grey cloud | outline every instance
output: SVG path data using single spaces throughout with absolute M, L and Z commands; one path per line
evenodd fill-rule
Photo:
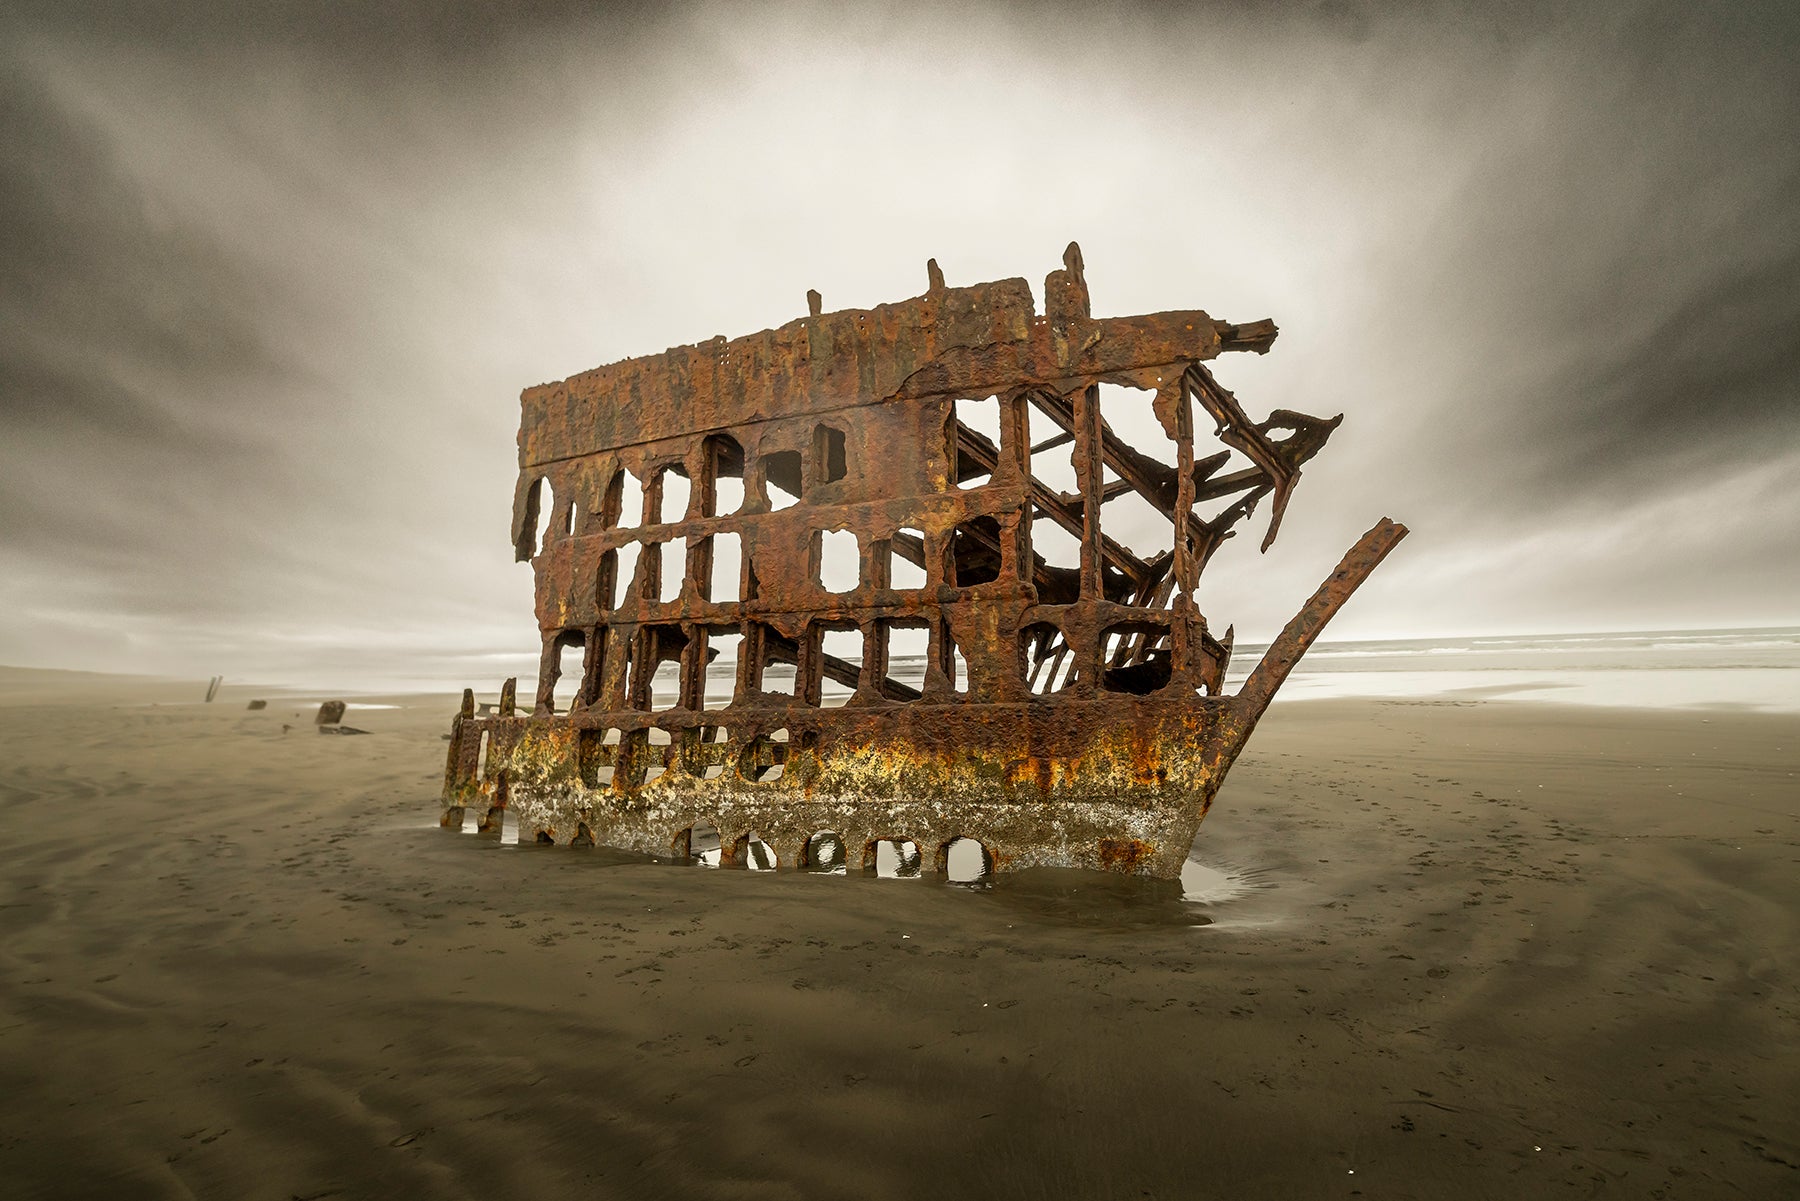
M 153 568 L 167 549 L 163 523 L 205 520 L 200 504 L 184 511 L 179 496 L 207 490 L 209 477 L 269 483 L 284 475 L 278 446 L 237 436 L 199 403 L 160 393 L 148 380 L 232 379 L 247 386 L 285 370 L 246 315 L 265 303 L 262 293 L 199 231 L 151 217 L 146 197 L 117 171 L 103 138 L 32 88 L 28 74 L 8 71 L 0 84 L 0 226 L 10 231 L 0 248 L 0 410 L 9 432 L 0 455 L 0 539 L 9 550 L 113 574 L 119 593 L 155 594 L 134 569 Z
M 1453 522 L 1496 523 L 1547 516 L 1587 500 L 1636 505 L 1680 487 L 1687 473 L 1774 458 L 1791 446 L 1800 426 L 1800 110 L 1791 101 L 1799 85 L 1800 13 L 1788 6 L 1733 6 L 1721 12 L 1659 3 L 1576 7 L 1525 25 L 1536 32 L 1490 62 L 1471 61 L 1459 92 L 1466 107 L 1438 118 L 1444 153 L 1461 177 L 1427 225 L 1401 232 L 1383 261 L 1399 327 L 1411 336 L 1394 357 L 1436 359 L 1431 386 L 1444 400 L 1395 433 L 1408 459 L 1434 481 L 1442 514 Z
M 265 0 L 259 3 L 222 6 L 185 0 L 127 0 L 106 4 L 70 4 L 52 0 L 26 0 L 12 4 L 12 15 L 20 25 L 83 38 L 158 47 L 176 53 L 280 50 L 323 54 L 372 74 L 435 67 L 482 70 L 493 66 L 496 45 L 508 41 L 565 36 L 571 29 L 600 28 L 617 39 L 641 36 L 666 19 L 672 6 L 645 0 L 609 0 L 604 6 L 580 0 L 509 0 L 503 4 L 473 0 L 396 0 L 392 3 L 360 3 L 331 0 Z M 504 81 L 491 77 L 470 82 L 488 86 Z
M 0 75 L 0 218 L 9 234 L 0 245 L 0 299 L 6 361 L 33 360 L 46 372 L 113 356 L 148 369 L 206 370 L 226 365 L 255 372 L 278 369 L 246 314 L 268 302 L 205 234 L 173 220 L 157 221 L 148 198 L 118 171 L 104 139 L 80 119 L 60 110 L 23 70 Z M 79 418 L 87 388 L 76 386 L 52 390 L 13 383 L 0 397 L 11 416 L 48 408 Z M 125 397 L 116 388 L 99 403 L 114 407 Z
M 1610 458 L 1622 453 L 1662 460 L 1699 445 L 1733 456 L 1781 447 L 1781 438 L 1800 433 L 1800 244 L 1770 258 L 1722 265 L 1717 275 L 1697 285 L 1672 313 L 1646 334 L 1609 355 L 1604 361 L 1571 369 L 1574 378 L 1557 393 L 1586 398 L 1586 408 L 1574 408 L 1570 424 L 1577 440 L 1559 443 L 1569 452 L 1566 467 L 1587 456 Z M 1800 209 L 1800 188 L 1791 199 Z
M 429 205 L 442 188 L 529 194 L 556 88 L 619 93 L 618 114 L 636 114 L 623 75 L 584 81 L 570 71 L 569 55 L 605 68 L 633 49 L 615 8 L 602 17 L 537 9 L 494 29 L 486 8 L 299 5 L 224 14 L 212 6 L 146 5 L 103 9 L 10 8 L 0 24 L 0 378 L 0 613 L 0 657 L 143 669 L 224 659 L 294 670 L 332 645 L 456 644 L 467 630 L 490 630 L 482 607 L 518 588 L 469 574 L 446 515 L 465 485 L 453 427 L 433 420 L 431 390 L 482 374 L 479 366 L 421 359 L 426 347 L 471 321 L 430 302 L 460 250 Z M 611 38 L 591 53 L 548 54 L 539 78 L 521 44 L 572 28 Z M 495 476 L 506 475 L 507 406 L 519 383 L 512 369 L 480 385 L 497 420 Z M 69 639 L 70 629 L 112 630 L 108 638 Z M 529 591 L 510 608 L 529 625 Z
M 1069 235 L 1094 246 L 1141 223 L 1188 263 L 1242 235 L 1236 226 L 1197 226 L 1156 169 L 1220 197 L 1198 159 L 1230 153 L 1225 185 L 1342 188 L 1342 197 L 1268 196 L 1298 214 L 1298 243 L 1254 248 L 1271 270 L 1229 300 L 1267 308 L 1289 329 L 1252 404 L 1352 410 L 1344 432 L 1309 474 L 1272 567 L 1279 588 L 1304 595 L 1342 548 L 1338 516 L 1390 510 L 1420 530 L 1393 570 L 1418 589 L 1375 598 L 1399 619 L 1497 603 L 1504 579 L 1408 572 L 1404 556 L 1453 558 L 1520 518 L 1582 522 L 1598 511 L 1666 500 L 1674 465 L 1737 468 L 1791 445 L 1800 354 L 1800 146 L 1794 17 L 1775 5 L 1701 14 L 1666 2 L 1591 7 L 1410 4 L 895 7 L 410 3 L 370 6 L 303 0 L 234 7 L 166 1 L 98 6 L 15 2 L 0 27 L 11 48 L 0 90 L 0 382 L 0 558 L 18 564 L 0 655 L 31 643 L 18 604 L 64 594 L 134 634 L 122 645 L 143 664 L 158 641 L 203 675 L 211 662 L 354 665 L 358 646 L 403 655 L 485 653 L 481 638 L 530 644 L 529 585 L 505 545 L 514 400 L 521 385 L 715 332 L 740 333 L 792 316 L 814 273 L 832 305 L 891 300 L 901 240 L 931 235 L 946 269 L 1042 276 Z M 934 177 L 941 141 L 979 139 L 985 114 L 958 107 L 967 90 L 1041 83 L 1006 121 L 989 182 Z M 1120 170 L 1113 154 L 1128 141 L 1141 156 L 1115 197 L 1040 246 L 1015 225 L 1071 221 L 1065 187 Z M 1290 355 L 1343 355 L 1357 377 L 1317 404 L 1283 394 Z M 901 101 L 864 81 L 902 59 L 919 64 L 919 94 Z M 857 212 L 830 212 L 808 192 L 857 172 Z M 1629 570 L 1592 566 L 1581 603 L 1597 610 Z M 1096 296 L 1130 292 L 1115 263 L 1090 252 Z M 1341 219 L 1346 248 L 1313 247 L 1305 218 Z M 943 216 L 896 233 L 911 206 L 943 203 Z M 1262 585 L 1228 583 L 1217 595 L 1252 608 Z M 1219 305 L 1203 277 L 1169 302 Z M 1758 533 L 1754 554 L 1800 539 L 1785 527 Z M 715 125 L 752 144 L 720 146 Z M 1240 216 L 1265 198 L 1232 197 Z

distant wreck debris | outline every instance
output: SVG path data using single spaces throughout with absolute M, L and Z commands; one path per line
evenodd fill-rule
M 254 711 L 263 710 L 267 708 L 267 703 L 266 699 L 252 699 L 247 706 L 247 710 Z
M 213 702 L 222 684 L 223 676 L 216 676 L 211 678 L 205 696 L 205 703 L 209 703 Z
M 1094 319 L 1079 249 L 1073 243 L 1046 282 L 1043 315 L 1020 278 L 951 289 L 933 260 L 922 297 L 827 315 L 812 292 L 806 318 L 728 342 L 722 337 L 586 372 L 523 392 L 512 538 L 518 560 L 533 562 L 542 655 L 537 695 L 522 713 L 509 679 L 491 716 L 466 692 L 450 736 L 442 821 L 549 843 L 601 844 L 714 864 L 844 871 L 844 864 L 944 872 L 977 854 L 985 871 L 1055 864 L 1161 877 L 1177 875 L 1214 794 L 1276 690 L 1325 624 L 1407 531 L 1385 518 L 1364 534 L 1232 695 L 1223 690 L 1233 631 L 1216 636 L 1194 601 L 1199 578 L 1218 549 L 1265 499 L 1269 548 L 1301 471 L 1340 423 L 1281 409 L 1256 422 L 1205 366 L 1223 351 L 1267 352 L 1278 331 L 1271 320 L 1231 325 L 1197 310 Z M 1114 425 L 1153 433 L 1133 445 Z M 1222 444 L 1207 454 L 1196 428 Z
M 346 703 L 341 700 L 332 700 L 322 703 L 315 717 L 315 723 L 318 733 L 350 736 L 367 734 L 369 731 L 341 724 L 346 711 Z

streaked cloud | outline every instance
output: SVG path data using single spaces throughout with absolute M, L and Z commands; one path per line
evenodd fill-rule
M 1274 315 L 1285 331 L 1270 357 L 1221 363 L 1220 374 L 1252 406 L 1350 414 L 1332 447 L 1310 468 L 1274 552 L 1230 546 L 1204 600 L 1216 621 L 1267 634 L 1377 515 L 1405 519 L 1417 533 L 1333 628 L 1347 635 L 1799 621 L 1800 516 L 1787 502 L 1800 430 L 1800 111 L 1793 106 L 1800 21 L 1776 4 L 1702 13 L 1668 3 L 1489 12 L 1484 6 L 904 8 L 846 14 L 831 6 L 520 6 L 276 4 L 246 14 L 170 2 L 95 9 L 13 6 L 0 50 L 0 406 L 0 661 L 293 679 L 369 669 L 399 674 L 532 648 L 529 570 L 512 563 L 505 530 L 519 387 L 668 345 L 781 324 L 816 286 L 835 309 L 917 294 L 932 255 L 954 282 L 1023 274 L 1037 287 L 1070 237 L 1082 240 L 1100 312 L 1199 306 L 1234 320 Z

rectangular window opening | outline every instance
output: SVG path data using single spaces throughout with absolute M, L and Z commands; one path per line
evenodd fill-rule
M 603 611 L 610 611 L 625 607 L 635 581 L 635 576 L 640 555 L 640 544 L 634 542 L 625 544 L 603 554 L 597 584 L 597 598 Z
M 1169 683 L 1172 672 L 1172 645 L 1168 626 L 1158 622 L 1125 622 L 1106 627 L 1101 634 L 1102 668 L 1101 686 L 1105 691 L 1143 695 L 1154 693 Z
M 639 709 L 669 709 L 680 703 L 680 662 L 688 641 L 679 625 L 652 625 L 641 628 L 638 635 L 639 653 L 632 656 L 627 696 L 631 707 Z
M 840 623 L 822 626 L 819 635 L 819 645 L 821 705 L 829 707 L 843 705 L 859 687 L 864 654 L 862 630 L 855 624 Z
M 584 786 L 590 789 L 609 789 L 613 779 L 617 738 L 617 730 L 586 729 L 579 732 L 577 754 L 579 775 Z
M 792 697 L 797 696 L 796 675 L 799 646 L 770 627 L 763 627 L 760 632 L 762 648 L 762 660 L 759 673 L 761 693 Z
M 1029 534 L 1032 553 L 1031 581 L 1037 590 L 1039 603 L 1057 605 L 1075 603 L 1080 595 L 1081 540 L 1043 510 L 1034 510 L 1030 520 Z
M 662 491 L 659 518 L 659 523 L 666 524 L 680 522 L 687 519 L 692 497 L 692 486 L 683 467 L 671 466 L 661 470 Z
M 912 590 L 927 587 L 928 579 L 925 564 L 925 542 L 920 530 L 909 528 L 903 528 L 896 531 L 888 541 L 889 563 L 889 587 L 898 590 Z
M 554 527 L 551 518 L 555 501 L 553 486 L 547 477 L 541 477 L 530 484 L 526 512 L 527 520 L 525 538 L 518 548 L 522 553 L 534 558 L 548 547 Z
M 922 694 L 930 639 L 930 624 L 922 619 L 889 619 L 881 623 L 885 640 L 885 671 L 882 683 L 882 695 L 887 699 L 904 703 L 918 700 Z
M 702 704 L 704 710 L 722 710 L 732 704 L 735 696 L 739 659 L 744 641 L 742 633 L 734 626 L 710 627 L 706 630 L 707 649 Z
M 730 435 L 718 434 L 708 438 L 706 443 L 713 483 L 711 503 L 705 516 L 719 516 L 735 514 L 742 509 L 745 497 L 744 476 L 745 458 L 742 446 Z
M 680 661 L 663 661 L 658 665 L 651 682 L 651 709 L 662 710 L 676 707 L 679 703 L 680 681 Z
M 644 488 L 632 472 L 623 469 L 616 473 L 609 492 L 608 511 L 618 514 L 611 524 L 621 528 L 638 528 L 643 524 Z
M 769 511 L 779 511 L 798 503 L 802 493 L 802 457 L 798 451 L 782 451 L 763 456 L 762 469 Z
M 659 600 L 664 604 L 680 600 L 684 588 L 687 563 L 687 544 L 685 539 L 674 539 L 657 545 L 661 558 L 659 589 Z
M 813 447 L 814 477 L 818 483 L 827 484 L 843 479 L 847 474 L 846 437 L 844 430 L 825 424 L 816 426 Z
M 742 551 L 741 536 L 734 532 L 715 533 L 709 538 L 710 548 L 709 579 L 706 599 L 715 604 L 732 603 L 740 600 L 742 565 Z
M 952 404 L 949 426 L 948 450 L 953 480 L 959 489 L 974 489 L 989 483 L 997 469 L 1001 452 L 1001 403 L 998 395 L 980 399 L 957 399 Z
M 1002 563 L 1001 534 L 998 522 L 991 516 L 980 516 L 956 526 L 950 540 L 955 587 L 969 587 L 992 582 L 999 578 Z
M 770 783 L 780 780 L 784 774 L 789 750 L 789 732 L 785 727 L 766 735 L 757 736 L 745 749 L 740 760 L 740 775 L 749 782 Z
M 728 759 L 729 732 L 725 727 L 703 726 L 684 735 L 684 762 L 690 772 L 704 781 L 721 778 Z
M 1067 685 L 1074 669 L 1074 657 L 1060 628 L 1053 623 L 1041 622 L 1027 626 L 1020 631 L 1021 666 L 1027 687 L 1035 694 L 1041 695 L 1054 692 Z
M 861 566 L 860 549 L 857 536 L 847 529 L 815 533 L 816 561 L 818 565 L 815 579 L 825 591 L 840 595 L 856 591 L 861 582 Z

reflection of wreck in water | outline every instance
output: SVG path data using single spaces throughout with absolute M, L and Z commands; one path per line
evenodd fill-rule
M 518 558 L 533 560 L 544 657 L 531 713 L 518 713 L 509 681 L 495 715 L 476 717 L 469 694 L 454 726 L 445 786 L 445 825 L 516 826 L 525 840 L 591 843 L 728 864 L 826 869 L 888 861 L 939 872 L 978 841 L 991 868 L 1070 865 L 1173 877 L 1221 780 L 1288 671 L 1334 612 L 1406 531 L 1385 519 L 1368 532 L 1278 638 L 1235 696 L 1222 693 L 1232 636 L 1214 637 L 1192 598 L 1206 562 L 1261 499 L 1269 500 L 1268 548 L 1300 470 L 1338 423 L 1281 410 L 1256 423 L 1203 366 L 1222 351 L 1266 351 L 1277 334 L 1272 321 L 1232 326 L 1197 311 L 1092 319 L 1079 250 L 1071 244 L 1037 315 L 1023 279 L 949 289 L 932 262 L 924 296 L 870 310 L 812 314 L 779 329 L 628 360 L 524 392 L 513 531 Z M 1167 445 L 1147 452 L 1118 436 L 1102 410 L 1133 404 Z M 1196 402 L 1225 449 L 1196 457 Z M 1123 543 L 1155 522 L 1162 545 L 1149 553 Z

